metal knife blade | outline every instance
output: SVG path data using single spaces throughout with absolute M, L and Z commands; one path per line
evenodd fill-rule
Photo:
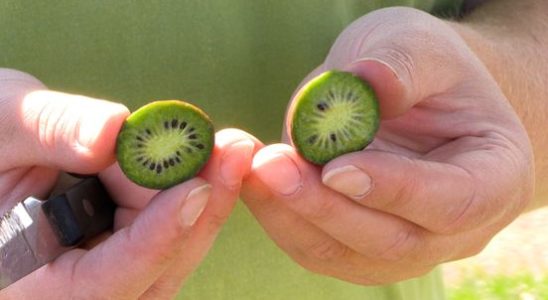
M 4 288 L 51 261 L 63 253 L 75 247 L 85 241 L 112 227 L 115 206 L 105 189 L 97 178 L 93 177 L 83 180 L 63 193 L 57 195 L 45 201 L 30 197 L 15 206 L 0 219 L 0 289 Z

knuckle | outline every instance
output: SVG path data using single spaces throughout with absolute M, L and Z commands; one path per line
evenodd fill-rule
M 328 276 L 334 276 L 333 272 L 326 267 L 325 265 L 319 264 L 316 262 L 311 260 L 311 259 L 300 256 L 295 256 L 297 257 L 293 257 L 294 261 L 302 267 L 307 270 L 313 273 Z
M 411 254 L 415 247 L 418 241 L 418 236 L 414 227 L 410 226 L 402 231 L 391 239 L 387 247 L 378 252 L 378 256 L 384 260 L 393 261 L 400 261 L 407 257 Z
M 41 96 L 39 92 L 28 94 L 28 104 L 25 104 L 25 127 L 28 127 L 32 131 L 38 142 L 44 149 L 53 150 L 57 147 L 64 145 L 63 141 L 72 139 L 76 134 L 76 128 L 79 128 L 78 119 L 78 113 L 73 111 L 68 111 L 68 106 L 63 103 L 48 100 Z
M 463 246 L 461 250 L 454 256 L 456 257 L 451 258 L 452 260 L 468 258 L 469 257 L 475 256 L 481 252 L 483 251 L 483 250 L 487 245 L 491 239 L 492 236 L 485 236 L 479 239 L 475 239 L 468 243 L 463 244 Z
M 306 249 L 303 250 L 306 256 L 314 261 L 318 262 L 329 262 L 333 261 L 338 260 L 347 256 L 349 249 L 342 244 L 334 240 L 330 239 L 325 239 L 311 245 Z
M 142 247 L 125 247 L 128 256 L 139 257 L 144 261 L 151 262 L 155 261 L 158 262 L 166 262 L 172 259 L 174 252 L 174 247 L 180 243 L 184 238 L 188 236 L 190 229 L 182 226 L 174 226 L 168 230 L 164 231 L 162 235 L 155 242 L 155 247 L 148 250 L 147 251 L 146 255 L 142 253 Z M 139 245 L 146 234 L 147 230 L 142 227 L 146 226 L 131 226 L 118 231 L 126 245 Z
M 40 91 L 35 91 L 26 95 L 23 109 L 24 113 L 24 125 L 32 132 L 40 146 L 47 150 L 56 150 L 61 147 L 77 147 L 76 143 L 79 139 L 82 129 L 82 123 L 88 106 L 83 106 L 83 102 L 78 99 L 83 97 L 72 97 L 69 99 L 63 96 L 56 97 L 56 93 Z
M 421 182 L 412 176 L 405 176 L 400 182 L 401 184 L 397 188 L 393 198 L 392 199 L 388 198 L 383 203 L 379 203 L 381 207 L 379 208 L 388 210 L 390 209 L 404 205 L 413 205 L 418 195 L 423 195 L 421 189 Z
M 430 34 L 432 30 L 428 26 L 431 22 L 425 22 L 425 20 L 436 20 L 433 17 L 417 9 L 407 8 L 397 8 L 393 7 L 376 10 L 356 20 L 346 27 L 335 42 L 326 61 L 327 65 L 344 65 L 367 52 L 372 55 L 370 45 L 378 46 L 376 42 L 380 40 L 382 45 L 386 41 L 390 41 L 391 46 L 386 49 L 378 49 L 373 52 L 384 57 L 385 50 L 390 50 L 394 46 L 405 46 L 398 53 L 405 54 L 416 45 L 415 40 L 423 35 Z M 407 63 L 412 62 L 409 56 L 405 55 L 402 61 Z
M 40 110 L 36 119 L 36 124 L 35 124 L 37 132 L 38 140 L 43 147 L 47 149 L 53 149 L 57 144 L 58 146 L 57 139 L 59 135 L 58 133 L 61 127 L 60 124 L 60 120 L 61 116 L 59 115 L 58 111 L 54 110 L 52 105 L 47 104 L 42 106 L 42 109 Z
M 373 56 L 378 56 L 382 57 L 382 60 L 389 64 L 393 68 L 397 71 L 398 76 L 405 79 L 409 82 L 411 86 L 415 86 L 416 69 L 416 65 L 415 60 L 412 52 L 408 49 L 412 46 L 406 44 L 402 42 L 397 43 L 392 41 L 390 44 L 376 48 L 374 52 Z
M 437 233 L 446 235 L 455 234 L 464 230 L 467 230 L 472 228 L 480 222 L 486 221 L 488 217 L 488 213 L 485 208 L 481 209 L 483 205 L 477 205 L 484 201 L 483 196 L 478 193 L 476 189 L 470 187 L 469 192 L 451 202 L 457 203 L 455 208 L 448 212 L 446 216 L 437 227 L 433 231 Z
M 304 245 L 299 245 L 288 251 L 289 255 L 301 266 L 310 271 L 318 274 L 329 275 L 333 275 L 332 272 L 333 264 L 341 268 L 342 266 L 341 261 L 339 258 L 347 254 L 342 254 L 347 251 L 342 244 L 340 244 L 336 241 L 329 239 L 324 239 L 324 240 L 313 242 L 315 243 Z

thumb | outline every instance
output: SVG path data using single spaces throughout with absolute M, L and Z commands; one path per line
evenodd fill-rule
M 340 69 L 352 72 L 369 82 L 378 96 L 383 118 L 394 118 L 404 113 L 420 101 L 450 90 L 473 72 L 477 74 L 478 64 L 472 63 L 476 58 L 453 29 L 443 21 L 419 10 L 407 8 L 389 8 L 376 11 L 358 19 L 344 30 L 334 43 L 324 63 L 326 69 Z
M 29 75 L 17 71 L 5 70 L 0 70 L 1 109 L 0 128 L 13 128 L 0 135 L 0 139 L 7 141 L 0 148 L 0 155 L 5 158 L 0 164 L 0 169 L 6 170 L 14 167 L 38 165 L 54 167 L 70 172 L 81 173 L 95 173 L 109 165 L 114 161 L 115 140 L 118 132 L 129 112 L 127 108 L 120 104 L 74 95 L 46 90 L 40 82 Z

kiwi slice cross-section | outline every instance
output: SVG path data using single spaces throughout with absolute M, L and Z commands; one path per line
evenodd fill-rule
M 307 160 L 318 165 L 323 165 L 334 158 L 346 153 L 362 150 L 372 141 L 379 126 L 380 113 L 376 96 L 372 88 L 364 81 L 351 73 L 339 71 L 328 71 L 321 74 L 310 81 L 298 91 L 289 113 L 291 117 L 290 122 L 291 139 L 298 152 Z
M 193 177 L 202 169 L 210 157 L 214 144 L 214 128 L 208 116 L 199 108 L 183 101 L 175 100 L 163 100 L 149 103 L 132 113 L 126 120 L 117 138 L 116 151 L 117 159 L 122 170 L 129 179 L 141 186 L 154 189 L 166 189 Z

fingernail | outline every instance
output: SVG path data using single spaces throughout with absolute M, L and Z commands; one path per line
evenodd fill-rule
M 188 227 L 193 225 L 205 209 L 207 203 L 211 193 L 212 186 L 209 184 L 205 184 L 195 188 L 189 192 L 182 206 L 181 211 L 181 220 L 183 225 Z
M 323 175 L 322 180 L 324 184 L 332 189 L 341 193 L 353 199 L 357 200 L 363 198 L 371 190 L 371 178 L 364 172 L 360 169 L 352 165 L 348 165 L 330 170 Z
M 220 177 L 223 183 L 229 188 L 238 188 L 241 184 L 242 178 L 249 167 L 249 163 L 253 154 L 254 144 L 251 140 L 242 140 L 229 145 L 221 157 L 220 172 Z
M 264 157 L 259 151 L 259 155 L 254 160 L 254 169 L 260 180 L 272 190 L 280 194 L 288 196 L 293 194 L 300 190 L 303 184 L 300 172 L 295 163 L 288 155 L 280 152 L 273 155 L 270 152 L 268 157 Z

